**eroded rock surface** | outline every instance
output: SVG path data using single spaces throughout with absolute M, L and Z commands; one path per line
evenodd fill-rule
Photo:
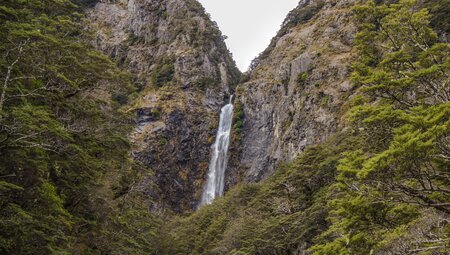
M 254 63 L 254 68 L 250 72 L 250 80 L 239 86 L 237 98 L 243 106 L 244 116 L 244 125 L 240 133 L 240 156 L 234 156 L 228 182 L 232 184 L 234 180 L 259 181 L 272 173 L 277 164 L 291 160 L 302 152 L 307 146 L 321 142 L 343 126 L 341 119 L 343 112 L 341 108 L 352 94 L 352 87 L 348 79 L 350 70 L 352 43 L 355 28 L 351 22 L 351 14 L 349 6 L 355 1 L 330 1 L 302 1 L 299 6 L 289 14 L 282 28 L 269 47 Z
M 211 21 L 201 5 L 196 0 L 119 0 L 115 1 L 100 1 L 89 11 L 90 25 L 96 33 L 94 45 L 109 55 L 123 67 L 131 71 L 139 91 L 134 94 L 127 110 L 136 112 L 136 131 L 130 136 L 134 147 L 133 157 L 156 171 L 155 176 L 151 177 L 152 181 L 140 180 L 144 183 L 156 183 L 157 189 L 148 184 L 144 189 L 158 204 L 159 209 L 166 207 L 178 212 L 194 209 L 200 197 L 210 157 L 210 146 L 213 142 L 220 109 L 226 101 L 240 75 L 226 47 L 222 36 L 215 23 Z

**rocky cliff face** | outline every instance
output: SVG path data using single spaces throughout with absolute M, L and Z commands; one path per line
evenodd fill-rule
M 240 182 L 258 181 L 272 174 L 278 164 L 292 160 L 309 146 L 324 141 L 337 131 L 345 128 L 344 113 L 354 90 L 349 78 L 354 36 L 357 30 L 351 20 L 351 8 L 358 0 L 302 0 L 297 7 L 289 13 L 280 30 L 267 49 L 253 62 L 246 81 L 235 88 L 240 76 L 216 24 L 211 21 L 201 5 L 195 0 L 125 0 L 107 1 L 97 2 L 89 13 L 91 26 L 96 33 L 95 45 L 133 73 L 138 92 L 133 95 L 126 110 L 136 112 L 136 129 L 130 138 L 135 147 L 133 154 L 136 159 L 155 170 L 156 175 L 140 181 L 140 189 L 153 198 L 159 200 L 158 207 L 166 206 L 178 212 L 195 208 L 201 194 L 210 158 L 210 146 L 214 140 L 220 108 L 232 93 L 236 93 L 234 123 L 226 185 L 227 189 Z M 424 1 L 425 6 L 432 5 L 432 1 Z M 445 28 L 441 36 L 446 37 Z
M 153 169 L 156 174 L 139 181 L 139 187 L 152 198 L 159 201 L 157 209 L 168 207 L 178 212 L 195 208 L 201 194 L 210 156 L 210 146 L 213 142 L 221 106 L 225 103 L 240 75 L 226 47 L 222 36 L 215 23 L 211 21 L 201 5 L 195 0 L 126 0 L 108 1 L 104 0 L 97 3 L 89 12 L 90 25 L 96 33 L 95 45 L 114 59 L 123 67 L 132 72 L 138 91 L 132 95 L 125 110 L 136 112 L 136 129 L 130 137 L 134 146 L 133 157 Z
M 342 108 L 352 93 L 352 86 L 348 79 L 351 59 L 352 41 L 356 28 L 350 22 L 350 7 L 356 1 L 318 0 L 316 1 L 301 1 L 299 6 L 289 14 L 277 36 L 273 40 L 270 46 L 254 61 L 248 82 L 239 86 L 237 90 L 237 100 L 242 106 L 244 119 L 240 134 L 240 145 L 233 150 L 241 152 L 232 161 L 228 183 L 232 185 L 235 180 L 257 181 L 271 174 L 277 164 L 291 160 L 299 154 L 309 145 L 323 141 L 337 130 L 345 126 L 341 119 L 343 112 Z
M 210 146 L 214 139 L 220 108 L 234 89 L 240 75 L 224 43 L 223 38 L 215 23 L 211 22 L 201 5 L 194 0 L 119 0 L 115 1 L 100 1 L 90 12 L 91 27 L 97 31 L 95 45 L 133 73 L 139 91 L 129 104 L 136 113 L 136 129 L 131 138 L 135 146 L 134 157 L 156 171 L 156 175 L 142 181 L 141 189 L 150 196 L 158 200 L 158 208 L 165 205 L 178 212 L 195 208 L 202 191 L 210 155 Z M 356 1 L 318 0 L 304 0 L 288 15 L 279 32 L 270 45 L 253 63 L 248 80 L 236 88 L 234 128 L 226 187 L 230 187 L 241 181 L 259 181 L 272 173 L 277 164 L 292 160 L 308 146 L 322 141 L 344 126 L 342 119 L 343 107 L 352 93 L 352 86 L 348 79 L 353 37 L 356 30 L 350 20 L 350 7 Z M 150 188 L 152 182 L 157 184 L 155 188 Z

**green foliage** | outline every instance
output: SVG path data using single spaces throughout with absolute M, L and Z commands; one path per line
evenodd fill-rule
M 270 45 L 251 62 L 250 66 L 250 70 L 255 69 L 258 64 L 269 56 L 273 50 L 279 38 L 287 34 L 289 30 L 296 26 L 307 23 L 309 21 L 325 6 L 325 1 L 319 0 L 321 1 L 306 1 L 302 4 L 297 7 L 288 14 L 276 36 L 271 41 Z
M 151 111 L 151 116 L 156 119 L 159 119 L 161 116 L 161 109 L 159 108 L 153 108 Z
M 401 1 L 401 4 L 383 5 L 377 6 L 372 2 L 355 8 L 355 16 L 361 26 L 356 38 L 357 48 L 361 53 L 359 61 L 354 64 L 355 71 L 353 77 L 354 82 L 364 86 L 364 90 L 373 98 L 384 98 L 393 103 L 408 107 L 417 106 L 423 103 L 429 105 L 448 101 L 449 87 L 445 86 L 447 78 L 445 74 L 450 65 L 448 56 L 450 49 L 448 44 L 438 42 L 436 33 L 429 26 L 429 12 L 424 9 L 414 11 L 414 1 Z M 415 97 L 410 95 L 416 93 Z
M 358 136 L 365 141 L 364 146 L 358 147 L 345 153 L 338 166 L 338 181 L 333 187 L 334 192 L 329 204 L 332 209 L 329 220 L 332 224 L 328 230 L 322 234 L 320 243 L 313 248 L 316 254 L 366 254 L 373 253 L 387 243 L 383 241 L 388 237 L 393 230 L 398 230 L 397 235 L 404 232 L 407 225 L 412 224 L 416 218 L 420 217 L 419 208 L 430 208 L 448 214 L 450 197 L 446 189 L 450 184 L 448 173 L 449 166 L 448 139 L 450 132 L 450 112 L 448 78 L 450 59 L 450 46 L 437 42 L 437 35 L 429 26 L 429 15 L 426 9 L 419 9 L 416 1 L 405 1 L 394 4 L 376 4 L 370 1 L 355 8 L 355 18 L 360 30 L 356 38 L 356 47 L 360 53 L 359 58 L 354 64 L 353 80 L 360 88 L 360 93 L 364 99 L 351 109 L 349 113 Z M 416 249 L 421 250 L 423 243 L 418 243 Z M 436 246 L 436 252 L 445 246 Z M 441 239 L 449 238 L 441 233 Z
M 447 40 L 448 40 L 450 32 L 450 18 L 448 14 L 449 12 L 450 14 L 450 0 L 424 0 L 423 6 L 427 8 L 432 14 L 430 18 L 431 25 L 432 25 L 434 29 L 441 33 L 446 33 L 447 35 Z
M 292 11 L 289 14 L 287 18 L 284 22 L 282 30 L 286 30 L 284 31 L 279 31 L 286 33 L 286 31 L 293 27 L 307 22 L 312 18 L 322 9 L 326 2 L 322 1 L 318 1 L 313 3 L 308 3 L 307 5 L 296 8 Z
M 189 217 L 176 219 L 166 227 L 165 232 L 170 233 L 168 243 L 164 245 L 163 254 L 290 254 L 296 250 L 300 242 L 306 243 L 311 242 L 315 236 L 326 228 L 327 224 L 324 220 L 327 214 L 326 195 L 335 174 L 340 152 L 347 150 L 359 142 L 350 138 L 345 140 L 333 140 L 326 144 L 308 149 L 303 155 L 291 163 L 281 166 L 275 174 L 267 180 L 261 183 L 240 185 L 234 188 L 223 197 L 216 200 L 212 205 L 204 206 Z
M 309 148 L 291 163 L 279 166 L 273 176 L 260 183 L 239 185 L 211 205 L 205 206 L 186 218 L 178 218 L 165 227 L 169 242 L 163 242 L 163 254 L 294 254 L 299 251 L 307 250 L 313 254 L 362 254 L 427 252 L 431 250 L 434 254 L 446 254 L 448 250 L 448 218 L 450 198 L 446 187 L 450 186 L 448 175 L 450 167 L 449 142 L 450 114 L 448 77 L 450 49 L 448 44 L 440 43 L 436 34 L 430 27 L 430 15 L 414 1 L 402 1 L 392 4 L 376 3 L 369 1 L 354 8 L 354 18 L 359 30 L 355 41 L 358 59 L 354 62 L 352 80 L 359 88 L 348 113 L 351 123 L 348 132 L 339 134 L 321 145 Z M 239 131 L 241 111 L 237 101 L 233 124 Z M 301 73 L 297 81 L 303 82 L 308 78 Z M 428 217 L 435 217 L 433 223 L 424 223 Z M 323 96 L 323 103 L 327 102 L 329 97 Z M 416 242 L 419 237 L 425 241 Z
M 245 116 L 244 109 L 242 104 L 239 100 L 235 100 L 234 104 L 233 119 L 233 131 L 234 131 L 236 135 L 240 135 L 241 131 L 244 126 L 244 120 Z
M 150 77 L 153 85 L 159 88 L 163 86 L 168 85 L 174 78 L 175 71 L 173 63 L 173 61 L 170 57 L 166 56 L 161 59 L 153 70 Z
M 304 85 L 305 83 L 308 79 L 308 73 L 306 72 L 302 72 L 298 74 L 297 79 L 297 83 L 300 85 Z
M 159 145 L 162 146 L 166 145 L 168 142 L 168 141 L 165 137 L 161 137 L 159 140 Z
M 448 44 L 439 42 L 438 35 L 430 28 L 445 23 L 445 8 L 441 13 L 438 2 L 424 1 L 441 19 L 431 15 L 414 1 L 406 0 L 390 4 L 369 1 L 354 8 L 355 20 L 359 30 L 355 40 L 358 59 L 354 62 L 352 80 L 359 88 L 348 113 L 351 120 L 351 127 L 322 144 L 308 148 L 292 162 L 279 166 L 272 176 L 259 184 L 240 184 L 211 205 L 205 206 L 190 215 L 163 218 L 150 212 L 152 202 L 144 198 L 140 181 L 153 179 L 148 170 L 128 159 L 129 146 L 127 139 L 129 116 L 117 111 L 133 90 L 127 75 L 118 70 L 112 62 L 83 42 L 85 32 L 81 15 L 75 12 L 75 6 L 68 0 L 30 1 L 3 1 L 0 5 L 0 72 L 2 82 L 0 94 L 0 254 L 293 254 L 307 250 L 314 254 L 375 254 L 403 241 L 414 226 L 430 236 L 423 236 L 424 242 L 409 244 L 404 253 L 433 247 L 434 254 L 445 254 L 450 233 L 448 221 L 449 207 L 449 133 L 450 121 L 449 86 L 450 48 Z M 175 72 L 172 59 L 166 56 L 160 59 L 150 75 L 153 86 L 162 87 L 173 82 Z M 322 1 L 295 10 L 287 20 L 286 28 L 307 22 L 324 6 Z M 236 134 L 240 134 L 245 116 L 241 102 L 236 102 L 232 128 Z M 219 40 L 220 33 L 210 31 L 199 35 L 198 43 L 207 48 L 209 39 Z M 202 77 L 195 86 L 202 90 L 214 84 L 212 78 Z M 430 215 L 444 220 L 430 224 L 421 222 Z M 196 10 L 202 7 L 195 1 L 187 1 L 188 7 Z M 308 78 L 306 73 L 300 73 L 298 83 L 305 83 Z M 159 146 L 168 146 L 168 139 L 162 138 Z M 158 119 L 160 113 L 156 107 L 151 114 Z M 76 1 L 89 6 L 91 1 Z
M 110 215 L 105 225 L 104 230 L 95 244 L 102 252 L 102 254 L 109 254 L 116 255 L 129 254 L 138 255 L 159 254 L 160 244 L 165 237 L 161 230 L 163 222 L 159 217 L 151 212 L 148 207 L 148 201 L 144 200 L 139 192 L 135 191 L 128 191 L 126 195 L 118 198 L 119 204 L 119 208 L 117 212 Z M 140 174 L 131 171 L 131 175 L 136 177 Z M 133 180 L 129 185 L 134 185 Z M 86 250 L 80 253 L 85 254 Z M 132 186 L 127 188 L 133 188 Z
M 114 100 L 124 103 L 127 96 L 133 89 L 128 76 L 116 68 L 109 59 L 82 41 L 87 37 L 82 18 L 70 1 L 62 0 L 32 1 L 3 1 L 0 5 L 0 72 L 2 84 L 0 89 L 0 204 L 2 209 L 0 213 L 0 254 L 74 254 L 84 246 L 82 254 L 98 254 L 102 252 L 92 240 L 96 240 L 106 232 L 115 230 L 106 228 L 109 219 L 116 217 L 112 204 L 113 191 L 109 187 L 109 182 L 114 182 L 122 173 L 133 166 L 128 159 L 129 145 L 126 138 L 130 116 L 117 112 L 119 106 Z
M 113 93 L 112 97 L 112 101 L 113 100 L 120 104 L 121 105 L 127 104 L 128 102 L 128 96 L 127 94 L 117 93 Z
M 320 105 L 324 106 L 328 105 L 331 99 L 331 96 L 323 93 L 324 92 L 320 92 L 319 94 L 320 100 Z
M 363 28 L 358 37 L 359 40 L 369 34 L 374 35 L 373 46 L 376 50 L 371 50 L 360 40 L 358 46 L 363 53 L 360 61 L 355 64 L 356 70 L 353 76 L 354 81 L 361 86 L 361 90 L 370 101 L 378 101 L 374 103 L 368 103 L 352 108 L 351 115 L 356 126 L 364 130 L 363 135 L 379 138 L 384 137 L 384 141 L 369 149 L 363 154 L 370 155 L 359 169 L 358 178 L 365 179 L 390 180 L 388 190 L 397 190 L 416 202 L 430 206 L 445 203 L 445 201 L 435 201 L 428 196 L 437 192 L 450 199 L 439 187 L 448 186 L 450 181 L 437 176 L 445 173 L 449 166 L 445 142 L 448 137 L 450 120 L 448 74 L 450 67 L 450 48 L 448 44 L 443 44 L 436 41 L 437 36 L 429 27 L 429 13 L 423 9 L 415 11 L 415 1 L 402 1 L 398 4 L 376 6 L 372 3 L 356 8 L 356 17 L 361 23 Z M 373 19 L 368 13 L 376 13 L 378 22 L 373 26 Z M 380 45 L 388 46 L 388 50 L 383 50 Z M 449 212 L 446 208 L 437 207 L 437 209 Z M 424 184 L 424 179 L 428 184 Z
M 201 77 L 195 81 L 193 85 L 196 88 L 202 91 L 204 91 L 208 88 L 210 88 L 214 85 L 217 84 L 217 81 L 214 79 L 210 77 Z

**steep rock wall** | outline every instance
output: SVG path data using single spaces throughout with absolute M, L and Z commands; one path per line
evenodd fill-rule
M 153 209 L 160 210 L 166 207 L 178 212 L 194 209 L 200 197 L 208 166 L 211 144 L 214 140 L 215 131 L 221 106 L 225 103 L 240 75 L 226 47 L 222 36 L 215 23 L 211 21 L 201 5 L 195 0 L 127 0 L 107 1 L 98 2 L 89 12 L 90 27 L 96 32 L 94 44 L 131 72 L 138 90 L 130 99 L 124 110 L 136 112 L 136 129 L 130 137 L 134 146 L 133 157 L 156 171 L 154 176 L 149 176 L 139 181 L 138 187 L 156 202 Z
M 228 182 L 229 186 L 240 180 L 249 181 L 258 181 L 271 174 L 277 164 L 291 160 L 302 152 L 308 146 L 323 141 L 337 130 L 344 127 L 342 119 L 343 107 L 353 92 L 349 79 L 352 45 L 352 39 L 355 33 L 355 28 L 351 22 L 351 6 L 356 2 L 352 0 L 346 1 L 326 0 L 328 1 L 301 1 L 298 7 L 289 14 L 277 36 L 273 39 L 271 45 L 253 62 L 248 81 L 237 88 L 237 99 L 242 106 L 244 121 L 239 135 L 240 145 L 235 145 L 234 150 L 240 152 L 232 159 Z

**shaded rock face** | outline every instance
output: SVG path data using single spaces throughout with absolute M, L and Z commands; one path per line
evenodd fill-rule
M 94 44 L 103 51 L 132 73 L 138 92 L 129 104 L 129 110 L 136 111 L 136 129 L 130 137 L 134 146 L 133 157 L 154 170 L 155 174 L 151 179 L 139 180 L 143 183 L 157 183 L 155 189 L 149 184 L 145 193 L 150 194 L 152 200 L 158 202 L 154 209 L 168 208 L 178 212 L 191 210 L 195 208 L 200 198 L 204 181 L 207 173 L 210 154 L 210 146 L 213 141 L 219 116 L 220 108 L 224 105 L 240 75 L 226 47 L 222 36 L 215 23 L 211 21 L 201 5 L 195 0 L 105 0 L 97 3 L 89 12 L 90 27 L 96 32 Z
M 233 157 L 227 183 L 231 186 L 236 180 L 259 181 L 272 173 L 277 164 L 291 160 L 304 151 L 307 146 L 321 142 L 345 125 L 342 119 L 343 107 L 352 94 L 353 89 L 349 79 L 349 66 L 351 62 L 352 39 L 355 33 L 355 28 L 351 22 L 350 6 L 356 1 L 331 1 L 301 1 L 299 7 L 290 13 L 277 37 L 273 39 L 270 47 L 259 58 L 250 73 L 250 80 L 237 88 L 237 100 L 242 104 L 245 117 L 240 139 L 239 155 Z
M 189 211 L 196 207 L 201 195 L 208 168 L 211 145 L 214 141 L 220 110 L 235 87 L 240 75 L 224 43 L 223 38 L 215 23 L 211 22 L 199 3 L 194 0 L 117 0 L 99 2 L 89 12 L 92 29 L 97 32 L 94 44 L 125 68 L 132 72 L 139 93 L 130 104 L 129 109 L 136 112 L 136 130 L 131 136 L 134 158 L 154 170 L 155 175 L 140 181 L 145 193 L 155 201 L 154 210 L 169 208 L 177 212 Z M 345 125 L 342 116 L 345 105 L 355 90 L 349 80 L 352 44 L 355 28 L 351 22 L 350 8 L 357 0 L 340 1 L 336 0 L 304 0 L 288 15 L 280 31 L 266 51 L 255 61 L 249 74 L 249 80 L 236 88 L 235 110 L 243 115 L 233 121 L 244 123 L 233 126 L 229 167 L 226 173 L 226 190 L 240 182 L 259 181 L 272 174 L 278 164 L 291 160 L 302 152 L 308 146 L 323 141 Z

